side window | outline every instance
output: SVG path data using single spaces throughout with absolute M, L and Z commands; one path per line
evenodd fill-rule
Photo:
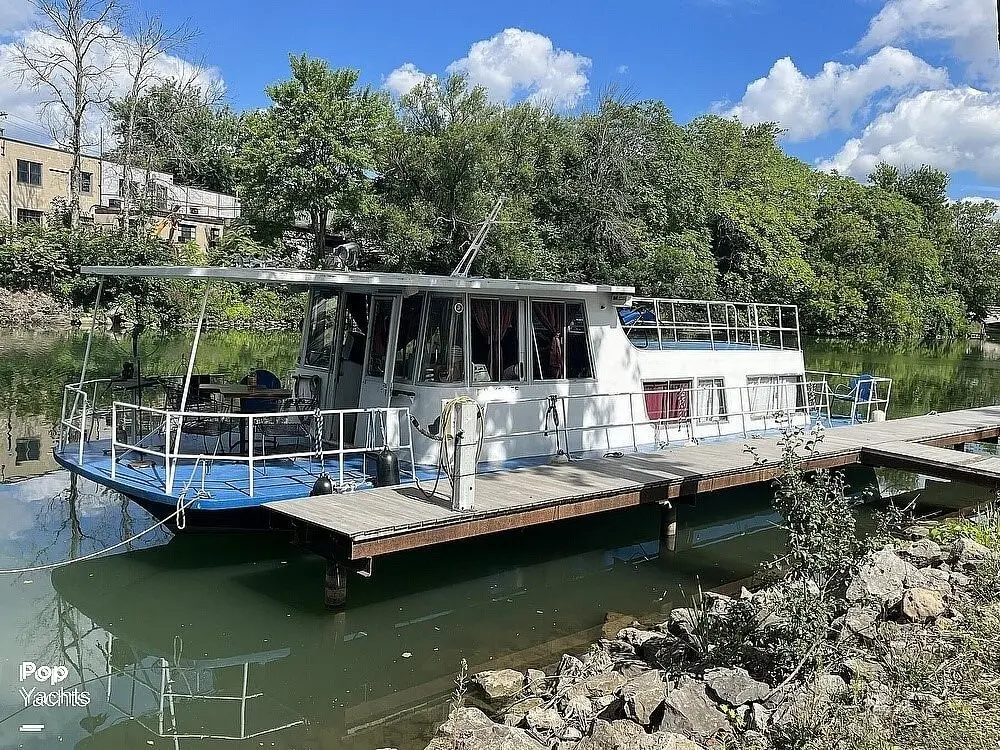
M 392 313 L 392 299 L 379 298 L 374 301 L 372 313 L 370 340 L 370 349 L 367 373 L 370 376 L 384 376 L 385 372 L 387 354 Z
M 699 422 L 723 422 L 728 421 L 728 415 L 723 378 L 701 378 L 697 380 L 696 403 L 696 414 Z
M 658 421 L 662 420 L 673 421 L 687 419 L 690 415 L 690 394 L 692 387 L 692 380 L 669 380 L 667 381 L 644 381 L 643 385 L 647 415 L 651 421 Z
M 332 351 L 336 329 L 337 314 L 339 297 L 337 293 L 326 291 L 315 291 L 312 296 L 305 354 L 304 365 L 314 367 L 328 368 L 330 364 Z
M 465 323 L 464 298 L 460 296 L 431 296 L 428 305 L 427 322 L 424 334 L 423 353 L 420 369 L 420 382 L 441 383 L 457 383 L 465 381 L 464 358 L 464 327 Z
M 593 377 L 588 337 L 589 330 L 587 324 L 584 305 L 580 302 L 542 301 L 532 301 L 533 372 L 536 379 L 580 379 Z
M 768 412 L 793 410 L 806 404 L 805 387 L 801 377 L 796 375 L 767 375 L 765 376 L 751 376 L 747 378 L 750 395 L 751 410 L 756 416 L 760 416 Z
M 402 304 L 396 356 L 397 361 L 395 375 L 395 381 L 413 383 L 416 372 L 420 328 L 424 303 L 424 295 L 415 295 L 404 299 Z
M 521 350 L 519 338 L 518 301 L 472 297 L 470 301 L 472 323 L 470 331 L 470 356 L 473 382 L 517 381 L 522 379 Z

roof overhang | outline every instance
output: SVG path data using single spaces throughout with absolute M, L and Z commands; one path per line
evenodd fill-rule
M 590 284 L 576 284 L 540 281 L 372 272 L 347 271 L 343 272 L 277 268 L 213 267 L 183 266 L 83 266 L 80 273 L 108 277 L 146 277 L 170 279 L 213 280 L 244 283 L 281 284 L 309 287 L 349 287 L 365 291 L 400 292 L 430 291 L 479 292 L 499 294 L 515 292 L 540 295 L 599 294 L 632 295 L 634 287 Z

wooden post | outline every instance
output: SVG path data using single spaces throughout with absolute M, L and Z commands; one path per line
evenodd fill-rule
M 456 436 L 454 444 L 454 476 L 452 488 L 452 510 L 462 511 L 473 510 L 475 503 L 475 487 L 477 468 L 477 411 L 474 404 L 459 401 L 451 412 L 454 421 L 453 432 Z
M 325 573 L 324 600 L 327 609 L 340 609 L 346 605 L 347 591 L 347 571 L 346 566 L 327 559 Z

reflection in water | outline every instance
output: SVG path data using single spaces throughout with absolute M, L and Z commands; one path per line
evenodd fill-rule
M 740 491 L 703 498 L 699 507 L 682 509 L 675 552 L 660 557 L 656 509 L 639 508 L 379 559 L 373 579 L 353 579 L 349 609 L 333 616 L 320 608 L 323 563 L 271 535 L 170 537 L 160 530 L 118 555 L 0 582 L 0 747 L 71 747 L 101 750 L 128 748 L 419 748 L 447 710 L 446 698 L 462 657 L 475 670 L 548 664 L 598 638 L 605 618 L 618 612 L 656 620 L 698 588 L 742 579 L 783 543 L 765 491 Z M 16 567 L 80 556 L 130 537 L 152 523 L 146 514 L 118 496 L 59 472 L 0 486 L 0 567 Z M 895 415 L 992 402 L 997 355 L 969 346 L 906 352 L 876 349 L 859 354 L 824 343 L 806 354 L 811 368 L 875 372 L 896 378 Z M 47 471 L 52 415 L 58 413 L 61 385 L 82 353 L 82 337 L 32 338 L 0 358 L 0 394 L 7 400 L 7 440 L 0 440 L 0 462 L 27 475 Z M 217 334 L 203 348 L 202 370 L 242 373 L 248 361 L 264 362 L 281 373 L 294 358 L 294 338 Z M 15 666 L 24 659 L 71 667 L 70 688 L 76 683 L 92 697 L 87 707 L 22 709 Z M 855 486 L 877 483 L 882 493 L 915 492 L 934 504 L 960 504 L 981 497 L 977 491 L 900 472 L 859 471 Z M 95 349 L 98 367 L 110 372 L 120 367 L 119 343 L 106 340 Z M 149 356 L 183 361 L 183 339 L 149 342 Z M 28 721 L 47 725 L 34 745 L 16 730 Z

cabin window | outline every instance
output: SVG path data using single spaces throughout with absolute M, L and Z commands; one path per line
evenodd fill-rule
M 690 397 L 693 384 L 691 380 L 669 380 L 665 381 L 643 381 L 647 418 L 652 421 L 673 421 L 687 419 L 690 415 Z
M 464 338 L 465 314 L 464 296 L 430 296 L 427 316 L 421 365 L 421 381 L 432 383 L 456 383 L 465 381 L 464 360 Z
M 370 347 L 367 374 L 371 376 L 381 377 L 385 375 L 385 371 L 392 314 L 392 299 L 384 298 L 375 298 L 373 306 L 370 327 Z
M 402 304 L 396 356 L 396 368 L 395 377 L 396 381 L 413 383 L 416 373 L 416 366 L 418 353 L 419 335 L 424 303 L 424 295 L 416 295 L 404 299 Z
M 339 296 L 336 292 L 318 291 L 312 294 L 304 361 L 304 365 L 312 367 L 329 368 L 336 331 Z
M 728 415 L 723 378 L 699 378 L 697 382 L 698 388 L 696 395 L 696 414 L 699 422 L 721 422 L 728 421 Z
M 344 293 L 343 304 L 347 314 L 345 315 L 342 348 L 340 356 L 342 362 L 349 362 L 357 365 L 359 370 L 364 363 L 364 359 L 368 327 L 370 300 L 369 295 L 357 293 Z
M 472 297 L 470 301 L 471 316 L 470 341 L 470 357 L 472 365 L 472 382 L 484 382 L 515 381 L 521 379 L 518 302 L 514 300 L 506 300 Z
M 588 329 L 583 302 L 532 301 L 532 324 L 534 357 L 533 370 L 535 379 L 581 379 L 593 377 L 588 338 Z
M 763 417 L 772 412 L 781 412 L 793 410 L 805 404 L 804 384 L 799 376 L 793 375 L 766 375 L 747 377 L 751 412 L 756 416 Z

